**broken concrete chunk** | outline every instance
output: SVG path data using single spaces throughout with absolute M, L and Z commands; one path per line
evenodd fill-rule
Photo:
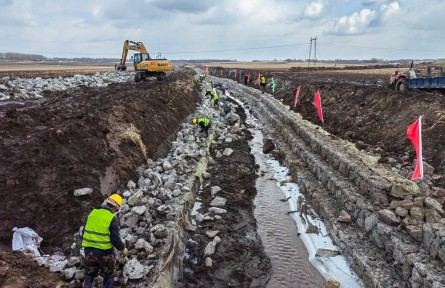
M 218 186 L 212 186 L 211 189 L 211 196 L 214 197 L 217 193 L 221 191 L 221 188 Z
M 210 209 L 209 207 L 209 212 L 211 212 L 215 214 L 223 214 L 227 213 L 227 210 L 220 208 L 215 207 L 211 207 Z

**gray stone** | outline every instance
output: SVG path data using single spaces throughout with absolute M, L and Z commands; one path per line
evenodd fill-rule
M 138 215 L 143 215 L 145 212 L 147 208 L 146 206 L 136 206 L 132 208 L 131 211 L 132 212 Z
M 65 275 L 65 279 L 68 280 L 70 280 L 74 278 L 76 271 L 77 270 L 76 267 L 72 267 L 67 269 L 66 269 L 63 271 Z
M 138 279 L 140 279 L 145 276 L 145 275 L 148 271 L 148 268 L 140 264 L 140 263 L 136 258 L 132 258 L 129 262 L 126 263 L 123 269 L 123 272 L 124 276 L 128 278 L 133 280 Z
M 353 220 L 352 219 L 351 217 L 346 211 L 342 210 L 340 213 L 339 217 L 337 219 L 338 222 L 349 223 Z
M 150 230 L 156 238 L 163 238 L 167 237 L 168 233 L 168 231 L 164 224 L 159 224 L 151 228 L 151 230 Z
M 212 186 L 211 189 L 211 196 L 214 197 L 217 193 L 221 191 L 221 188 L 218 186 Z
M 93 189 L 91 188 L 80 188 L 82 189 L 78 189 L 74 190 L 74 196 L 79 197 L 77 196 L 82 196 L 91 194 L 93 191 Z
M 227 200 L 225 198 L 219 197 L 218 196 L 214 198 L 210 204 L 210 206 L 218 207 L 222 207 L 225 206 Z
M 364 223 L 365 229 L 367 232 L 371 231 L 376 225 L 378 221 L 378 216 L 376 214 L 372 214 L 366 218 Z
M 386 209 L 384 209 L 379 211 L 379 220 L 388 225 L 393 226 L 397 226 L 400 224 L 400 220 L 399 220 L 396 215 L 393 211 Z
M 127 201 L 128 205 L 133 206 L 139 204 L 143 196 L 144 195 L 142 190 L 138 189 Z
M 401 207 L 397 207 L 395 210 L 395 214 L 402 217 L 406 217 L 408 214 L 408 210 Z
M 210 209 L 209 207 L 209 212 L 216 214 L 223 214 L 227 213 L 227 210 L 220 208 L 215 207 L 211 207 Z
M 222 154 L 225 156 L 231 156 L 234 151 L 233 149 L 229 148 L 225 148 Z
M 210 257 L 206 257 L 205 263 L 207 268 L 208 267 L 211 268 L 212 266 L 213 261 L 212 260 Z

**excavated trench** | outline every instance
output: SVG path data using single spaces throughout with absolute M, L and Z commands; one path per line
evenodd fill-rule
M 2 228 L 6 234 L 15 223 L 34 225 L 52 237 L 53 242 L 69 250 L 70 239 L 80 226 L 83 215 L 103 198 L 101 191 L 112 189 L 100 186 L 108 166 L 114 166 L 126 204 L 121 216 L 125 237 L 130 244 L 130 258 L 118 257 L 118 287 L 252 287 L 291 287 L 300 277 L 314 276 L 300 281 L 311 287 L 319 287 L 324 280 L 319 273 L 336 277 L 319 268 L 317 273 L 307 260 L 307 255 L 300 241 L 308 238 L 310 234 L 328 234 L 363 282 L 366 287 L 441 287 L 445 285 L 443 275 L 445 258 L 442 227 L 439 223 L 417 225 L 411 220 L 400 226 L 400 215 L 394 218 L 389 211 L 403 206 L 414 220 L 418 213 L 428 215 L 422 203 L 432 206 L 434 202 L 426 201 L 415 184 L 405 179 L 350 143 L 335 136 L 312 124 L 270 96 L 226 79 L 212 78 L 237 101 L 221 98 L 221 110 L 215 110 L 205 100 L 194 115 L 210 117 L 213 122 L 210 138 L 204 138 L 190 123 L 189 117 L 198 93 L 195 83 L 188 72 L 170 79 L 167 85 L 148 83 L 138 86 L 119 84 L 105 90 L 85 88 L 75 91 L 62 92 L 34 107 L 5 109 L 0 119 L 10 127 L 1 136 L 9 142 L 8 151 L 0 160 L 12 164 L 10 171 L 1 168 L 0 182 L 9 188 L 7 209 L 11 210 L 31 189 L 46 193 L 46 207 L 40 208 L 24 203 L 29 210 L 18 211 L 27 217 L 37 211 L 57 216 L 59 209 L 65 209 L 64 214 L 46 227 L 43 220 L 20 218 L 19 212 L 12 218 L 4 213 L 0 215 L 9 225 Z M 289 171 L 288 180 L 278 178 L 271 168 L 255 161 L 254 136 L 246 117 L 250 113 L 256 117 L 266 136 L 272 138 L 276 147 L 274 154 Z M 278 189 L 286 183 L 298 185 L 301 196 L 287 192 L 280 196 L 273 183 L 281 182 Z M 72 191 L 87 184 L 96 189 L 92 196 L 73 198 Z M 273 230 L 272 215 L 284 226 L 292 224 L 292 228 L 282 233 Z M 74 287 L 80 285 L 82 266 L 76 265 L 76 274 L 68 279 Z M 131 122 L 139 127 L 140 139 L 134 138 L 119 127 L 131 129 Z M 55 158 L 50 152 L 60 146 L 67 151 Z M 19 177 L 40 177 L 38 182 L 21 182 Z M 157 178 L 158 190 L 151 190 L 146 186 Z M 344 211 L 350 218 L 350 222 L 338 220 Z M 152 159 L 134 172 L 146 156 Z M 50 169 L 55 165 L 72 169 L 57 171 Z M 258 191 L 270 188 L 270 195 L 258 195 Z M 292 218 L 286 213 L 287 207 L 280 199 L 288 202 Z M 65 204 L 71 201 L 78 204 L 75 209 Z M 34 158 L 46 173 L 40 174 Z M 130 259 L 138 265 L 125 268 Z M 144 155 L 142 142 L 147 147 L 149 155 Z M 86 139 L 81 132 L 86 126 L 88 134 Z M 137 181 L 121 188 L 131 178 Z M 182 97 L 194 96 L 184 102 L 178 100 Z M 0 276 L 12 275 L 2 269 Z M 300 261 L 287 264 L 283 259 Z M 15 277 L 20 281 L 22 275 L 16 272 Z M 29 202 L 40 196 L 38 191 Z M 142 269 L 134 275 L 134 267 Z M 50 108 L 52 116 L 44 114 Z M 77 138 L 83 142 L 72 144 Z M 23 197 L 15 197 L 22 190 Z M 2 257 L 2 265 L 9 263 Z M 52 229 L 63 225 L 63 230 Z M 34 156 L 27 159 L 23 153 Z M 95 154 L 102 155 L 99 162 Z M 154 144 L 153 137 L 160 139 Z M 133 178 L 138 172 L 139 180 Z

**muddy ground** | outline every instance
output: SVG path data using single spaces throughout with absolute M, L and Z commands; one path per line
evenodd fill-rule
M 155 159 L 167 151 L 171 137 L 183 120 L 194 111 L 199 92 L 197 83 L 192 80 L 193 72 L 173 74 L 166 82 L 156 82 L 113 84 L 106 88 L 82 88 L 58 92 L 47 92 L 43 100 L 27 102 L 23 105 L 14 103 L 0 105 L 0 185 L 3 199 L 0 203 L 0 236 L 3 243 L 9 245 L 13 227 L 29 226 L 44 238 L 43 249 L 48 253 L 55 247 L 61 247 L 68 254 L 72 236 L 82 224 L 91 207 L 100 203 L 105 194 L 119 189 L 137 175 L 136 168 L 148 157 Z M 262 71 L 269 79 L 274 76 L 277 86 L 275 96 L 292 107 L 296 85 L 303 85 L 296 109 L 306 119 L 320 125 L 313 102 L 313 93 L 318 89 L 321 93 L 325 123 L 323 128 L 339 137 L 355 142 L 361 148 L 383 156 L 381 161 L 398 168 L 407 178 L 412 171 L 415 152 L 406 135 L 406 127 L 420 115 L 424 117 L 424 160 L 435 168 L 434 185 L 445 187 L 445 100 L 444 96 L 428 92 L 412 91 L 398 93 L 386 87 L 386 76 L 368 76 L 356 73 L 340 74 L 333 71 L 306 71 L 300 70 L 269 73 Z M 204 259 L 199 259 L 203 269 L 194 271 L 193 275 L 184 275 L 188 287 L 204 287 L 211 282 L 221 285 L 230 278 L 235 288 L 265 283 L 270 268 L 256 237 L 247 241 L 245 236 L 252 231 L 255 221 L 251 204 L 255 194 L 255 177 L 254 161 L 244 140 L 224 144 L 240 153 L 235 162 L 224 163 L 224 158 L 210 166 L 211 184 L 228 190 L 223 196 L 228 198 L 228 208 L 233 216 L 203 229 L 220 230 L 229 243 L 217 249 L 214 260 L 225 264 L 210 272 L 205 268 Z M 79 198 L 72 195 L 75 188 L 91 187 L 95 190 L 92 195 Z M 13 258 L 2 257 L 1 262 L 11 269 L 20 263 Z M 187 249 L 203 251 L 204 243 L 197 235 L 195 241 L 203 244 Z M 240 268 L 229 273 L 227 267 L 231 267 L 237 262 Z M 55 282 L 48 282 L 44 285 L 31 287 L 53 287 Z M 251 214 L 240 214 L 249 210 Z M 272 92 L 269 84 L 267 91 Z

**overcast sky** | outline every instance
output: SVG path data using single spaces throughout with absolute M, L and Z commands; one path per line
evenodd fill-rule
M 368 59 L 372 58 L 393 59 L 427 59 L 445 58 L 445 0 L 250 0 L 62 0 L 0 0 L 0 52 L 14 52 L 40 54 L 49 57 L 65 57 L 120 58 L 123 43 L 125 39 L 142 42 L 153 56 L 159 52 L 170 59 L 235 59 L 242 61 L 279 59 L 305 59 L 309 57 L 310 39 L 317 37 L 317 59 Z

